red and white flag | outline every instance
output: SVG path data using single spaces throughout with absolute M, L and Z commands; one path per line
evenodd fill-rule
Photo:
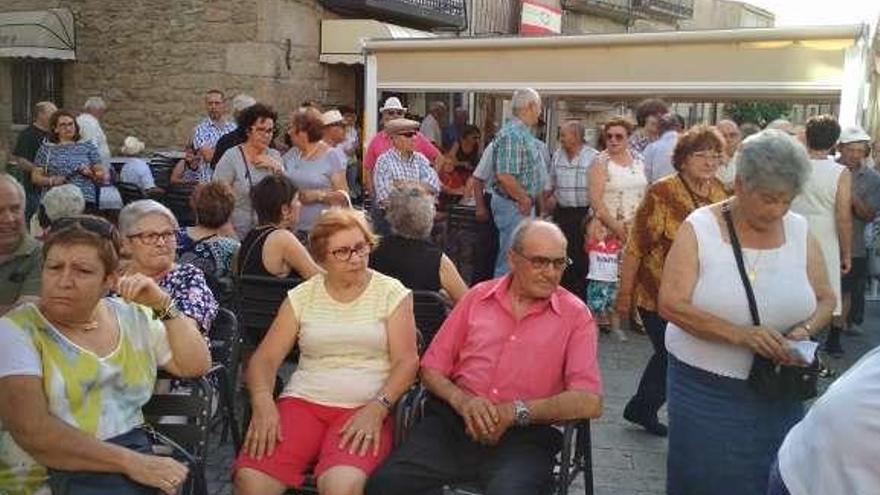
M 559 34 L 561 31 L 562 15 L 562 11 L 557 8 L 541 4 L 534 0 L 523 0 L 522 5 L 521 25 L 520 32 L 523 35 Z

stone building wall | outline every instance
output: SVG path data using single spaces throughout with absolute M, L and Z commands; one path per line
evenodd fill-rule
M 114 153 L 126 135 L 136 135 L 147 143 L 148 149 L 181 148 L 190 137 L 193 126 L 204 114 L 203 95 L 208 88 L 222 89 L 230 99 L 236 93 L 245 92 L 276 107 L 283 116 L 307 98 L 337 104 L 355 102 L 355 69 L 345 66 L 329 66 L 318 62 L 321 17 L 336 17 L 319 6 L 316 0 L 147 0 L 140 2 L 21 0 L 3 0 L 1 11 L 29 10 L 66 6 L 75 14 L 78 61 L 64 65 L 64 105 L 77 111 L 88 96 L 101 95 L 108 104 L 104 127 Z M 9 64 L 0 60 L 0 140 L 8 144 L 14 137 L 11 121 L 11 84 Z

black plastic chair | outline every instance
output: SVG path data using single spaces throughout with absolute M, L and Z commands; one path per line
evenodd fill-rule
M 584 474 L 584 495 L 590 495 L 594 494 L 591 447 L 591 433 L 589 420 L 579 420 L 562 423 L 563 445 L 557 457 L 557 463 L 554 469 L 552 483 L 545 495 L 567 495 L 571 484 L 579 474 Z M 402 429 L 399 439 L 395 436 L 396 444 L 405 440 L 406 435 L 412 428 L 424 415 L 428 392 L 422 385 L 416 385 L 401 401 L 398 405 L 397 427 Z M 479 487 L 468 484 L 449 486 L 449 493 L 457 495 L 482 495 Z
M 214 368 L 204 377 L 192 379 L 178 379 L 164 372 L 159 373 L 158 379 L 175 380 L 178 384 L 172 392 L 155 393 L 142 410 L 146 420 L 148 431 L 155 432 L 153 438 L 157 441 L 159 448 L 157 453 L 170 455 L 189 464 L 190 475 L 182 486 L 181 493 L 197 495 L 207 495 L 208 491 L 205 473 L 206 458 L 208 447 L 211 408 L 214 396 L 214 388 L 208 378 L 213 375 L 222 375 L 220 368 Z M 163 447 L 171 452 L 161 452 Z
M 189 186 L 172 186 L 166 189 L 165 195 L 161 198 L 161 202 L 170 209 L 175 216 L 182 227 L 191 226 L 195 225 L 195 216 L 190 205 L 190 197 L 192 196 L 194 188 Z
M 448 301 L 443 296 L 436 292 L 430 291 L 423 291 L 415 290 L 413 294 L 414 314 L 417 327 L 421 333 L 424 342 L 423 343 L 425 349 L 429 346 L 434 336 L 442 325 L 451 309 Z
M 148 199 L 148 196 L 135 184 L 119 181 L 115 184 L 125 205 L 137 200 Z
M 221 429 L 221 444 L 227 440 L 227 436 L 231 435 L 236 452 L 240 449 L 242 441 L 241 434 L 235 412 L 236 387 L 240 365 L 242 339 L 235 315 L 227 309 L 221 307 L 212 324 L 210 335 L 210 349 L 213 362 L 215 366 L 222 366 L 224 373 L 216 373 L 221 409 L 218 418 Z
M 248 346 L 256 347 L 265 335 L 274 320 L 279 308 L 286 298 L 288 292 L 303 281 L 299 278 L 280 278 L 268 276 L 242 275 L 236 280 L 236 304 L 242 333 Z

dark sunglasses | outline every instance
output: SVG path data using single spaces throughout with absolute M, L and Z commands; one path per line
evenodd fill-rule
M 405 112 L 401 110 L 386 110 L 383 112 L 389 115 L 394 115 L 401 116 L 405 114 Z
M 399 136 L 403 136 L 409 138 L 415 137 L 416 133 L 415 131 L 409 131 L 407 132 L 403 132 L 398 134 Z
M 103 218 L 86 215 L 78 215 L 76 216 L 62 217 L 52 223 L 50 229 L 52 233 L 57 233 L 68 230 L 81 229 L 107 238 L 111 238 L 117 235 L 116 228 L 109 222 Z
M 621 141 L 626 139 L 626 135 L 624 134 L 610 133 L 606 133 L 606 139 L 609 141 L 621 140 Z

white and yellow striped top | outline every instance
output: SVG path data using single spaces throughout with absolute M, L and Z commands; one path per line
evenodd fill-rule
M 335 300 L 326 292 L 324 276 L 319 274 L 291 290 L 288 295 L 299 325 L 298 343 L 300 351 L 300 360 L 281 397 L 298 397 L 321 405 L 350 408 L 362 406 L 378 395 L 390 372 L 390 360 L 386 324 L 389 317 L 410 292 L 399 281 L 371 270 L 371 279 L 363 293 L 353 301 L 344 304 Z

